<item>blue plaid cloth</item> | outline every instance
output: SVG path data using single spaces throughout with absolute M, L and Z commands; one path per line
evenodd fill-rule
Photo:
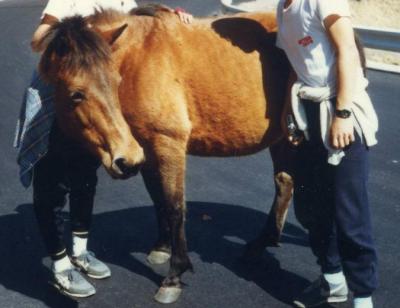
M 53 87 L 45 83 L 40 77 L 36 70 L 33 75 L 31 83 L 25 93 L 18 122 L 15 136 L 14 145 L 19 151 L 17 161 L 20 167 L 19 175 L 21 182 L 24 187 L 29 187 L 32 181 L 33 169 L 34 165 L 48 152 L 49 139 L 50 131 L 55 118 L 54 106 L 53 102 L 54 94 Z

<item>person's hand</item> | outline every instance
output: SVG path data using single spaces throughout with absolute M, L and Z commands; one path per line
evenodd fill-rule
M 354 133 L 354 128 L 353 121 L 351 117 L 345 119 L 334 116 L 330 132 L 331 140 L 331 144 L 333 148 L 338 149 L 342 149 L 349 145 L 349 144 L 355 140 Z
M 175 14 L 178 15 L 179 18 L 181 22 L 188 24 L 192 23 L 193 19 L 193 16 L 189 13 L 187 13 L 184 9 L 177 7 L 174 11 Z

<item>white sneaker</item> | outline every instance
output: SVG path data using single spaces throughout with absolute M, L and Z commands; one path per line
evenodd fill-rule
M 54 276 L 53 275 L 54 281 L 54 286 L 61 292 L 73 297 L 80 297 L 78 298 L 88 297 L 96 293 L 94 286 L 87 281 L 77 270 L 77 269 L 72 267 L 72 268 L 66 270 L 61 272 L 53 272 Z
M 296 307 L 306 308 L 307 307 L 315 307 L 325 303 L 339 303 L 347 301 L 348 290 L 346 282 L 339 284 L 333 289 L 326 280 L 322 274 L 320 278 L 315 281 L 302 292 L 293 302 Z
M 79 256 L 71 258 L 71 262 L 78 268 L 90 277 L 96 279 L 103 279 L 111 276 L 111 272 L 108 266 L 104 263 L 96 258 L 93 252 L 86 251 Z

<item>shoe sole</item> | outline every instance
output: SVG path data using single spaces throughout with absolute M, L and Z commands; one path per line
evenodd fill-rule
M 327 301 L 329 303 L 342 303 L 347 301 L 348 299 L 348 297 L 346 296 L 342 296 L 340 297 L 328 298 Z
M 293 301 L 293 303 L 295 307 L 306 308 L 306 306 L 300 302 L 296 301 Z
M 111 274 L 109 273 L 102 275 L 94 275 L 87 272 L 83 270 L 82 271 L 83 273 L 89 277 L 95 279 L 102 280 L 100 279 L 105 279 L 111 277 Z
M 73 293 L 69 292 L 60 285 L 58 283 L 54 282 L 50 282 L 50 284 L 54 287 L 61 293 L 71 297 L 78 298 L 86 298 L 92 296 L 96 293 L 96 291 L 90 292 L 92 293 L 85 294 Z
M 300 302 L 295 300 L 293 303 L 296 307 L 302 308 L 315 307 L 319 306 L 325 303 L 342 303 L 347 301 L 348 300 L 347 296 L 343 296 L 341 297 L 334 297 L 328 298 L 324 301 L 311 305 L 309 305 L 307 306 Z

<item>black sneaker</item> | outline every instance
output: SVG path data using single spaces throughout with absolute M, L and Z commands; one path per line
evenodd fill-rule
M 346 282 L 338 285 L 331 289 L 329 284 L 321 274 L 319 279 L 314 282 L 303 291 L 298 298 L 295 299 L 293 303 L 296 307 L 300 307 L 304 308 L 309 307 L 315 307 L 321 305 L 325 303 L 341 303 L 347 301 L 348 290 Z

